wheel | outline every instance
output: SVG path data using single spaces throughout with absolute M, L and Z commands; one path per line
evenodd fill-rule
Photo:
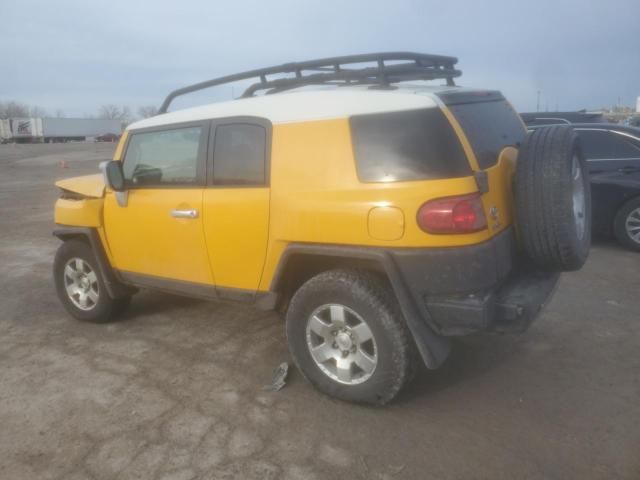
M 59 247 L 54 260 L 54 280 L 58 297 L 69 314 L 75 318 L 83 321 L 99 323 L 107 322 L 124 311 L 130 301 L 130 296 L 115 299 L 111 298 L 107 292 L 102 278 L 97 267 L 97 262 L 90 246 L 85 242 L 78 240 L 67 240 Z
M 587 259 L 591 244 L 591 193 L 587 166 L 581 152 L 576 134 L 570 126 L 553 126 L 538 129 L 528 134 L 520 148 L 515 175 L 515 189 L 517 221 L 521 242 L 525 252 L 535 265 L 545 270 L 562 271 L 571 271 L 580 269 Z
M 289 348 L 295 363 L 304 376 L 321 392 L 343 400 L 381 405 L 391 401 L 410 378 L 415 362 L 415 349 L 397 303 L 389 287 L 373 274 L 367 272 L 344 270 L 335 270 L 322 273 L 307 281 L 293 296 L 286 317 L 286 326 Z
M 616 215 L 614 221 L 614 235 L 619 242 L 625 246 L 636 251 L 640 251 L 640 197 L 636 197 L 626 202 L 620 209 Z

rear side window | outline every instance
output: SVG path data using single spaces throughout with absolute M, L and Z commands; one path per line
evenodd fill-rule
M 249 124 L 230 124 L 217 126 L 215 132 L 215 142 L 213 164 L 213 183 L 217 185 L 264 185 L 266 181 L 266 129 L 260 126 Z
M 134 133 L 129 141 L 123 164 L 123 172 L 128 185 L 134 187 L 174 185 L 192 185 L 197 183 L 198 177 L 198 156 L 202 127 L 191 127 L 141 133 Z
M 471 174 L 471 170 L 461 145 L 451 125 L 438 107 L 427 109 L 353 116 L 350 120 L 353 144 L 359 178 L 364 182 L 381 182 L 404 181 L 463 177 Z
M 640 146 L 622 135 L 612 132 L 592 130 L 579 130 L 582 149 L 587 159 L 621 159 L 640 158 Z
M 497 163 L 499 153 L 505 146 L 517 146 L 524 138 L 526 131 L 518 115 L 505 99 L 497 101 L 479 102 L 448 105 L 451 111 L 463 129 L 474 151 L 481 169 L 489 168 Z

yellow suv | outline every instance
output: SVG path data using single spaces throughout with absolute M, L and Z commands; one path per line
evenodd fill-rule
M 58 297 L 72 316 L 85 321 L 106 321 L 122 311 L 138 288 L 156 289 L 200 298 L 234 300 L 284 312 L 290 353 L 302 374 L 321 391 L 346 400 L 382 404 L 391 400 L 408 380 L 417 360 L 432 369 L 439 367 L 449 354 L 449 337 L 483 331 L 524 331 L 550 297 L 561 270 L 576 270 L 585 262 L 590 246 L 590 190 L 579 145 L 570 127 L 553 127 L 528 134 L 519 117 L 499 92 L 456 87 L 453 79 L 461 74 L 453 57 L 401 52 L 369 54 L 292 63 L 219 78 L 170 93 L 157 116 L 131 124 L 122 136 L 112 161 L 101 164 L 102 174 L 58 181 L 62 194 L 55 207 L 56 234 L 63 242 L 55 257 L 54 274 Z M 254 79 L 240 99 L 167 113 L 168 105 L 178 96 L 225 83 Z M 428 82 L 444 78 L 446 85 L 434 86 Z

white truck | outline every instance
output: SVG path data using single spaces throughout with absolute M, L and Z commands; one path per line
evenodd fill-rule
M 12 136 L 11 128 L 9 119 L 0 119 L 0 143 L 5 143 L 11 140 Z
M 43 136 L 42 131 L 42 119 L 38 118 L 12 118 L 8 121 L 10 122 L 12 137 L 16 142 L 24 142 L 41 141 Z
M 36 143 L 43 142 L 48 143 L 72 141 L 82 141 L 106 135 L 112 135 L 119 136 L 123 130 L 119 119 L 92 119 L 70 118 L 12 118 L 9 120 L 11 137 L 17 142 L 30 143 Z

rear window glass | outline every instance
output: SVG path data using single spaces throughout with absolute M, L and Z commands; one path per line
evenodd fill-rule
M 497 163 L 499 153 L 505 146 L 516 146 L 523 140 L 526 133 L 525 129 L 518 115 L 506 100 L 479 102 L 450 105 L 449 107 L 463 129 L 474 151 L 481 169 L 489 168 Z
M 223 185 L 263 185 L 265 181 L 265 174 L 266 132 L 263 127 L 249 124 L 229 124 L 216 127 L 213 172 L 214 184 Z
M 375 114 L 359 115 L 351 117 L 350 122 L 359 178 L 365 182 L 386 182 L 464 177 L 471 174 L 471 170 L 461 145 L 449 122 L 439 108 L 426 109 Z

